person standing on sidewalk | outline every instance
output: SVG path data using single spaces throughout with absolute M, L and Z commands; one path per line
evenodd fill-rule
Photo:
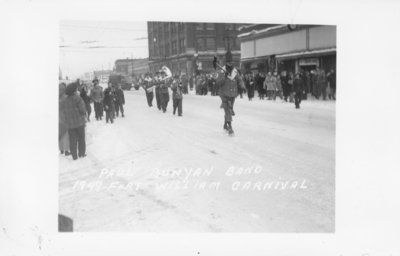
M 268 72 L 264 82 L 264 88 L 267 92 L 267 94 L 268 100 L 272 100 L 272 99 L 274 96 L 275 91 L 274 86 L 274 79 L 270 72 Z
M 85 127 L 86 117 L 86 111 L 85 104 L 81 97 L 77 95 L 78 84 L 76 82 L 68 85 L 66 89 L 67 98 L 61 103 L 61 106 L 66 125 L 68 126 L 69 141 L 71 153 L 74 161 L 79 157 L 86 157 Z
M 59 142 L 59 147 L 61 154 L 65 154 L 66 156 L 70 155 L 69 137 L 68 132 L 68 127 L 65 118 L 62 106 L 67 96 L 65 93 L 66 89 L 66 84 L 64 83 L 60 83 L 59 86 L 59 138 L 58 136 Z
M 276 73 L 278 72 L 274 72 L 275 82 L 275 91 L 274 100 L 276 100 L 277 95 L 281 100 L 283 99 L 282 96 L 282 85 L 280 76 Z
M 92 110 L 91 107 L 91 98 L 88 96 L 86 88 L 86 85 L 82 85 L 82 87 L 80 91 L 80 96 L 83 100 L 85 104 L 87 115 L 87 121 L 91 122 L 90 121 L 90 115 Z
M 328 73 L 327 78 L 329 85 L 329 99 L 337 100 L 336 99 L 336 74 L 334 70 L 332 68 L 331 71 Z
M 97 78 L 96 77 L 93 81 L 94 86 L 92 90 L 91 89 L 90 97 L 93 101 L 94 102 L 95 116 L 96 120 L 102 120 L 103 112 L 103 105 L 102 105 L 104 97 L 103 91 L 102 87 L 99 86 L 99 82 Z
M 111 81 L 110 83 L 109 81 L 108 86 L 104 91 L 104 102 L 103 100 L 104 105 L 104 109 L 106 112 L 106 123 L 111 122 L 111 124 L 113 123 L 114 119 L 115 107 L 114 105 L 115 99 Z
M 117 118 L 119 115 L 119 111 L 121 111 L 121 116 L 124 117 L 124 110 L 123 106 L 125 103 L 125 99 L 123 90 L 121 88 L 121 84 L 118 84 L 117 89 L 115 91 L 115 95 L 116 99 L 115 104 L 116 114 Z

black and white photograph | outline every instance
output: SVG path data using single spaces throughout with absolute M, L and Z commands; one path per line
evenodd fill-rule
M 60 220 L 69 219 L 69 231 L 198 232 L 306 232 L 333 233 L 335 229 L 335 127 L 336 81 L 336 63 L 336 25 L 322 25 L 170 22 L 149 21 L 145 22 L 83 21 L 62 20 L 60 24 L 59 111 L 59 208 Z M 65 231 L 63 221 L 60 221 L 60 231 Z
M 398 32 L 400 2 L 389 0 L 346 1 L 342 0 L 270 0 L 238 1 L 153 0 L 141 1 L 119 0 L 15 0 L 0 0 L 0 112 L 0 256 L 107 256 L 111 255 L 214 256 L 234 255 L 265 256 L 400 256 L 400 199 L 399 194 L 400 96 L 400 36 Z

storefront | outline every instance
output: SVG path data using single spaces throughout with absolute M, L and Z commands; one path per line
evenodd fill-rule
M 311 71 L 318 67 L 327 71 L 331 69 L 336 69 L 336 26 L 304 25 L 293 26 L 283 25 L 279 25 L 262 29 L 249 31 L 238 35 L 241 43 L 241 64 L 243 72 L 268 72 L 281 71 L 285 70 L 293 73 L 303 70 Z

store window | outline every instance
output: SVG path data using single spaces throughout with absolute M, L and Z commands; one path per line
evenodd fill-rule
M 206 41 L 206 49 L 210 50 L 214 50 L 216 49 L 216 45 L 215 38 L 207 38 Z

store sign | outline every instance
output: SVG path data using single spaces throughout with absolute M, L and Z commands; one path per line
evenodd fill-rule
M 306 59 L 301 59 L 299 60 L 299 64 L 300 66 L 313 65 L 319 66 L 319 59 L 317 58 L 308 58 Z

